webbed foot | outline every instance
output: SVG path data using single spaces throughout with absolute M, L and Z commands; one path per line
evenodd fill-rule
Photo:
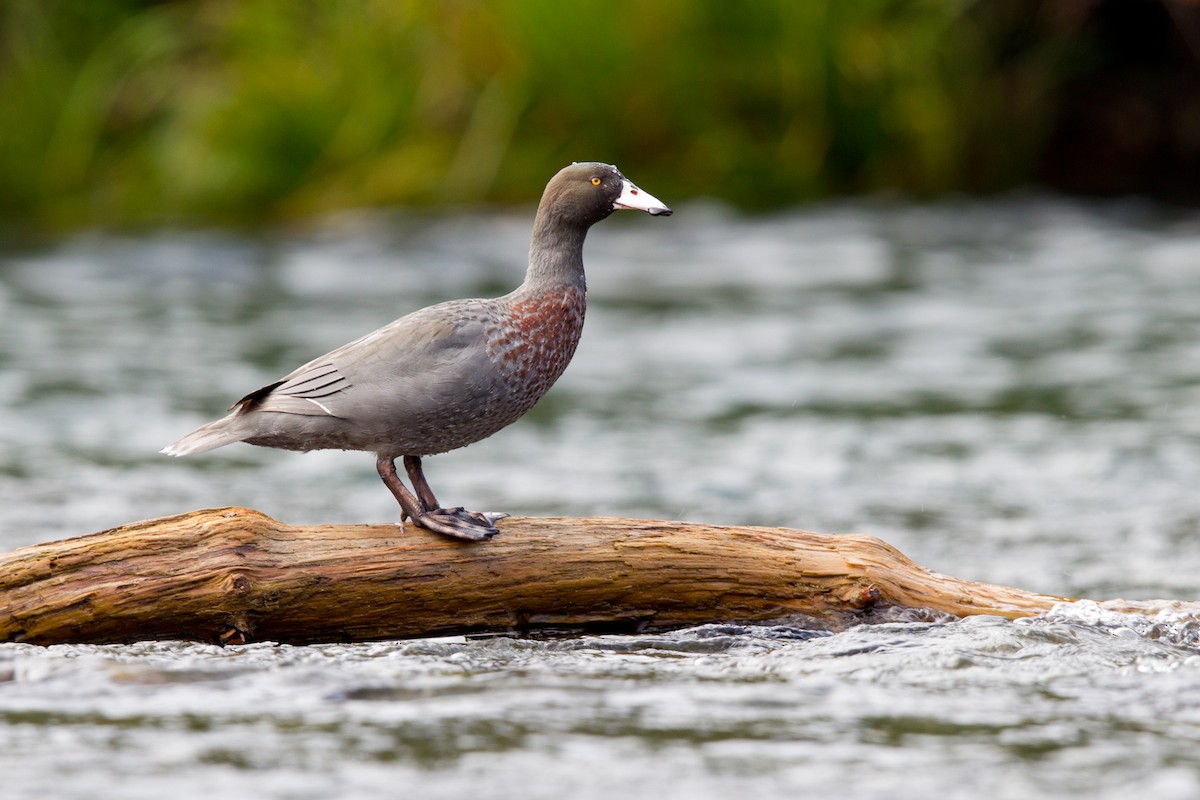
M 423 474 L 420 457 L 405 455 L 404 464 L 416 491 L 415 495 L 406 488 L 397 475 L 393 457 L 381 456 L 377 457 L 377 469 L 382 479 L 401 506 L 401 525 L 406 517 L 418 525 L 436 533 L 461 541 L 478 542 L 486 541 L 499 532 L 494 523 L 510 515 L 500 512 L 474 512 L 458 507 L 448 509 L 440 507 Z
M 419 513 L 413 520 L 416 524 L 434 532 L 462 541 L 479 542 L 488 540 L 500 532 L 495 526 L 495 522 L 510 515 L 500 512 L 491 512 L 487 513 L 468 511 L 461 507 L 447 509 L 436 508 Z

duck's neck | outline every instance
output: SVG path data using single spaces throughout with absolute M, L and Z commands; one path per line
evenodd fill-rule
M 545 213 L 539 213 L 534 225 L 529 255 L 529 264 L 524 283 L 519 291 L 538 292 L 570 288 L 587 289 L 582 257 L 583 244 L 589 227 L 567 224 Z

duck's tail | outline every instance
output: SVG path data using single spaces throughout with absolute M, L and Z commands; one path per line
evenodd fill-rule
M 238 426 L 231 424 L 239 414 L 235 413 L 204 425 L 164 448 L 159 452 L 172 456 L 178 457 L 206 452 L 244 439 L 247 434 L 238 430 Z

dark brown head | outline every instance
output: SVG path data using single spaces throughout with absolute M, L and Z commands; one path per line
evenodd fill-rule
M 560 224 L 586 228 L 605 218 L 618 209 L 642 210 L 652 215 L 671 215 L 671 209 L 649 194 L 641 190 L 625 178 L 615 166 L 597 162 L 583 162 L 570 165 L 557 173 L 548 184 L 539 206 L 539 216 L 545 215 L 554 219 Z

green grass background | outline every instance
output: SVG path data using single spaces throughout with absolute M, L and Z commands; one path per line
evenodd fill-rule
M 101 0 L 10 0 L 0 6 L 0 220 L 54 229 L 88 225 L 138 226 L 171 223 L 254 225 L 360 206 L 533 202 L 553 171 L 573 160 L 611 160 L 657 195 L 673 199 L 714 197 L 751 210 L 772 208 L 832 195 L 893 190 L 920 197 L 956 190 L 987 191 L 1025 183 L 1046 126 L 1048 88 L 1072 63 L 1061 51 L 1026 54 L 1019 93 L 1013 90 L 1013 71 L 999 72 L 980 8 L 962 0 L 513 0 L 440 2 L 229 0 L 154 3 Z

